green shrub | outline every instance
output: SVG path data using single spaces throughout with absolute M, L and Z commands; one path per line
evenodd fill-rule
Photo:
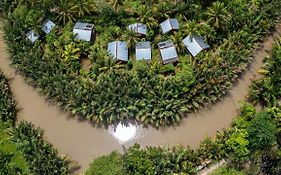
M 72 171 L 70 162 L 65 158 L 59 157 L 57 150 L 53 148 L 50 144 L 43 140 L 43 131 L 39 129 L 34 129 L 34 126 L 30 123 L 25 122 L 21 122 L 17 127 L 11 130 L 11 142 L 15 144 L 18 149 L 22 152 L 25 158 L 28 163 L 30 172 L 36 175 L 67 175 Z
M 0 175 L 29 175 L 28 166 L 28 164 L 25 159 L 23 154 L 20 149 L 19 151 L 17 148 L 13 143 L 9 141 L 9 137 L 7 133 L 7 127 L 0 123 Z
M 276 106 L 281 97 L 281 44 L 281 39 L 279 38 L 275 44 L 274 43 L 272 54 L 268 57 L 267 58 L 265 62 L 265 67 L 263 71 L 263 74 L 265 74 L 265 77 L 261 79 L 254 81 L 254 82 L 250 90 L 250 94 L 249 94 L 251 99 L 254 103 L 258 103 L 260 102 L 265 106 L 271 107 L 272 106 Z
M 270 116 L 267 112 L 261 112 L 257 114 L 256 114 L 255 118 L 251 121 L 247 129 L 248 135 L 248 139 L 250 143 L 250 147 L 255 150 L 256 149 L 264 149 L 273 145 L 276 144 L 277 138 L 276 136 L 277 132 L 276 124 L 274 123 Z
M 110 154 L 96 159 L 94 161 L 90 166 L 88 170 L 86 171 L 85 175 L 125 175 L 126 173 L 124 169 L 123 158 L 122 160 L 122 155 L 115 151 Z
M 5 35 L 13 64 L 16 68 L 33 81 L 34 85 L 40 88 L 42 93 L 57 101 L 62 108 L 70 111 L 75 115 L 79 115 L 98 124 L 109 125 L 124 120 L 132 120 L 156 127 L 171 125 L 179 122 L 186 112 L 192 112 L 211 103 L 215 103 L 223 97 L 232 84 L 247 67 L 250 60 L 251 51 L 256 47 L 256 42 L 260 41 L 274 24 L 275 20 L 279 16 L 281 4 L 280 0 L 263 1 L 253 9 L 247 9 L 252 6 L 251 1 L 226 1 L 219 3 L 208 4 L 204 9 L 198 1 L 172 3 L 170 0 L 159 3 L 126 1 L 114 9 L 109 4 L 99 4 L 97 8 L 89 8 L 93 4 L 86 1 L 77 4 L 72 1 L 57 1 L 53 3 L 46 1 L 39 3 L 35 1 L 22 1 L 14 4 L 15 10 L 2 12 L 7 16 L 4 27 Z M 134 21 L 139 21 L 146 24 L 151 32 L 145 40 L 151 39 L 154 52 L 148 73 L 144 73 L 146 68 L 140 67 L 137 77 L 132 70 L 129 62 L 127 69 L 125 65 L 110 61 L 105 49 L 109 41 L 116 40 L 124 40 L 132 44 L 134 40 L 143 40 L 136 37 L 132 38 L 126 30 L 128 23 Z M 191 33 L 195 33 L 203 36 L 206 40 L 211 42 L 212 50 L 201 53 L 195 57 L 187 56 L 187 52 L 179 53 L 179 63 L 174 65 L 170 64 L 163 66 L 161 62 L 160 55 L 156 53 L 157 42 L 171 37 L 178 49 L 183 50 L 181 39 Z M 55 19 L 57 24 L 68 24 L 63 28 L 58 25 L 56 30 L 46 40 L 42 38 L 33 45 L 26 40 L 25 32 L 38 27 L 28 23 L 33 20 L 40 21 L 41 13 L 43 18 Z M 72 22 L 81 19 L 95 24 L 97 31 L 94 46 L 79 43 L 71 34 Z M 159 23 L 164 20 L 167 16 L 175 16 L 184 24 L 189 22 L 185 19 L 192 21 L 192 25 L 182 27 L 181 31 L 170 35 L 163 35 L 159 30 Z M 89 72 L 81 71 L 80 58 L 90 55 L 93 65 Z M 6 4 L 13 2 L 5 1 L 0 8 L 7 8 Z M 182 61 L 189 62 L 186 67 L 181 66 Z M 216 14 L 220 14 L 217 23 L 213 23 L 216 19 Z M 129 4 L 134 4 L 132 8 Z M 92 9 L 89 13 L 87 9 Z
M 162 73 L 165 74 L 174 74 L 176 69 L 174 65 L 171 63 L 170 64 L 166 64 L 162 69 Z
M 13 125 L 16 119 L 16 106 L 15 102 L 12 98 L 12 95 L 9 88 L 8 83 L 1 71 L 0 74 L 0 122 L 8 123 L 12 125 Z

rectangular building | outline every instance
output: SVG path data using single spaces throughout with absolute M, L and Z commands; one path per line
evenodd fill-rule
M 73 33 L 76 34 L 77 34 L 77 38 L 83 40 L 88 41 L 92 41 L 94 33 L 94 25 L 92 24 L 80 22 L 76 22 L 76 23 L 73 29 Z
M 188 50 L 192 55 L 194 57 L 203 50 L 206 49 L 210 48 L 210 46 L 205 42 L 203 38 L 197 35 L 193 35 L 192 38 L 189 34 L 183 41 L 183 43 Z
M 140 42 L 136 43 L 136 60 L 145 60 L 150 61 L 151 59 L 152 52 L 151 49 L 151 45 L 149 41 L 145 41 L 147 42 Z
M 39 35 L 37 33 L 36 34 L 34 30 L 29 31 L 26 35 L 28 40 L 30 40 L 33 44 L 39 37 Z
M 163 34 L 168 33 L 170 31 L 175 30 L 179 30 L 180 26 L 180 25 L 177 19 L 173 18 L 168 18 L 168 19 L 164 21 L 160 24 Z
M 50 20 L 48 19 L 43 22 L 42 30 L 47 34 L 49 34 L 54 27 L 55 27 L 55 23 L 54 23 Z
M 128 60 L 128 47 L 126 42 L 120 41 L 113 41 L 115 42 L 110 42 L 108 45 L 108 46 L 107 50 L 112 57 L 114 59 L 115 59 L 127 62 Z
M 178 61 L 178 55 L 175 47 L 172 41 L 166 41 L 158 43 L 158 45 L 162 59 L 164 64 L 166 64 L 176 62 Z
M 143 35 L 147 35 L 147 26 L 145 24 L 139 23 L 134 23 L 136 24 L 132 24 L 128 26 L 128 29 L 135 32 L 135 33 Z

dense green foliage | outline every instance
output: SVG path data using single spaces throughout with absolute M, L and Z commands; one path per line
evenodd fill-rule
M 8 135 L 6 126 L 0 123 L 0 175 L 28 175 L 28 165 L 26 161 L 22 152 L 18 150 L 17 151 L 17 147 L 9 141 L 9 135 Z
M 58 153 L 56 149 L 53 148 L 50 144 L 43 140 L 43 134 L 42 130 L 38 129 L 34 129 L 34 126 L 30 123 L 25 122 L 21 122 L 17 127 L 11 130 L 11 141 L 16 145 L 18 149 L 22 151 L 25 157 L 29 164 L 30 170 L 33 174 L 40 175 L 65 175 L 70 173 L 70 162 L 64 157 L 58 157 Z
M 134 173 L 139 175 L 144 174 L 155 174 L 159 175 L 164 174 L 181 173 L 190 174 L 194 174 L 196 171 L 195 167 L 199 164 L 200 161 L 193 150 L 179 146 L 175 147 L 171 149 L 163 147 L 149 147 L 145 149 L 141 149 L 139 145 L 135 145 L 127 150 L 124 155 L 125 168 L 129 174 L 133 175 Z
M 111 174 L 111 168 L 107 169 L 104 167 L 114 167 L 114 169 L 120 171 L 122 170 L 123 174 L 134 175 L 141 175 L 145 174 L 150 175 L 160 175 L 181 173 L 188 174 L 196 174 L 196 166 L 200 164 L 200 160 L 197 156 L 194 150 L 180 146 L 174 147 L 172 150 L 167 147 L 148 147 L 144 149 L 140 148 L 140 146 L 136 144 L 125 151 L 125 153 L 121 156 L 114 152 L 108 156 L 104 156 L 95 160 L 90 166 L 89 170 L 85 173 L 88 175 L 95 175 L 101 171 L 96 168 L 100 167 L 102 172 L 105 174 Z M 113 162 L 107 160 L 113 157 L 114 156 Z M 123 163 L 117 164 L 115 160 L 118 160 Z M 112 164 L 110 166 L 107 164 Z
M 101 157 L 96 159 L 94 164 L 90 165 L 90 167 L 85 174 L 86 175 L 120 175 L 125 174 L 125 172 L 123 168 L 123 162 L 122 158 L 120 154 L 116 152 L 112 152 L 110 155 L 104 156 Z
M 8 123 L 13 125 L 16 119 L 16 106 L 14 101 L 11 97 L 11 94 L 9 88 L 7 84 L 7 80 L 5 79 L 3 74 L 0 72 L 0 109 L 0 122 Z
M 211 1 L 191 1 L 181 0 L 173 2 L 169 0 L 161 1 L 125 1 L 113 0 L 109 2 L 86 0 L 70 1 L 62 0 L 57 1 L 45 0 L 41 2 L 35 1 L 4 0 L 0 5 L 2 14 L 5 18 L 5 31 L 7 43 L 12 54 L 13 65 L 24 74 L 50 98 L 57 100 L 62 108 L 70 111 L 75 115 L 80 115 L 98 124 L 108 125 L 121 120 L 136 120 L 146 125 L 150 124 L 156 127 L 173 124 L 179 122 L 185 112 L 195 111 L 199 108 L 221 99 L 233 82 L 246 67 L 250 59 L 251 51 L 256 47 L 255 43 L 263 37 L 274 24 L 276 17 L 280 14 L 280 0 L 260 1 L 238 0 L 225 0 L 221 2 Z M 112 61 L 106 51 L 106 44 L 113 40 L 125 40 L 131 47 L 136 41 L 145 40 L 152 40 L 153 52 L 153 59 L 149 64 L 136 62 L 133 53 L 127 65 Z M 187 34 L 197 34 L 205 38 L 212 47 L 210 51 L 201 53 L 193 59 L 186 51 L 181 41 Z M 159 54 L 156 50 L 158 42 L 169 39 L 173 41 L 179 52 L 179 63 L 172 65 L 162 65 Z M 84 42 L 76 40 L 71 31 L 76 20 L 94 23 L 97 35 L 94 44 Z M 59 24 L 51 33 L 32 45 L 26 40 L 26 32 L 31 29 L 43 33 L 38 29 L 45 18 L 49 18 Z M 180 31 L 162 35 L 158 26 L 166 17 L 176 17 L 182 23 Z M 147 24 L 150 33 L 144 38 L 136 37 L 130 32 L 126 30 L 127 25 L 137 21 Z M 89 70 L 84 68 L 80 63 L 82 58 L 90 59 L 92 65 Z M 134 50 L 130 47 L 130 53 Z
M 250 95 L 251 98 L 255 103 L 260 102 L 265 106 L 276 106 L 281 97 L 281 38 L 274 44 L 272 54 L 265 60 L 265 64 L 264 68 L 262 72 L 265 76 L 265 77 L 259 80 L 255 81 L 251 88 Z
M 210 159 L 213 163 L 223 159 L 228 160 L 228 164 L 232 168 L 222 168 L 213 174 L 234 174 L 243 168 L 245 164 L 250 164 L 250 169 L 243 170 L 240 174 L 257 174 L 262 172 L 268 175 L 280 175 L 281 156 L 280 152 L 281 142 L 278 143 L 276 138 L 280 136 L 281 132 L 281 108 L 270 108 L 260 112 L 256 112 L 256 109 L 248 103 L 244 103 L 241 107 L 241 111 L 240 116 L 234 119 L 232 127 L 226 130 L 217 133 L 216 137 L 213 139 L 207 138 L 202 141 L 198 149 L 194 150 L 180 146 L 177 146 L 171 149 L 167 147 L 150 147 L 142 148 L 138 145 L 135 145 L 126 150 L 124 154 L 120 157 L 117 153 L 119 161 L 123 164 L 116 164 L 114 160 L 113 163 L 114 169 L 121 169 L 129 175 L 134 174 L 157 174 L 161 175 L 180 174 L 188 174 L 192 175 L 197 173 L 197 167 Z M 94 171 L 89 172 L 93 169 L 98 167 L 108 167 L 109 161 L 101 161 L 97 158 L 91 165 L 87 175 L 95 175 Z M 100 159 L 108 160 L 112 155 L 104 156 Z M 108 171 L 104 168 L 101 170 L 106 174 Z
M 247 129 L 249 141 L 250 141 L 250 145 L 252 148 L 253 149 L 264 149 L 273 145 L 276 144 L 277 139 L 276 134 L 277 132 L 276 125 L 275 123 L 271 121 L 270 115 L 266 113 L 259 113 L 250 123 Z
M 0 175 L 13 175 L 17 174 L 24 175 L 28 175 L 28 168 L 27 163 L 21 151 L 17 150 L 16 146 L 9 141 L 9 136 L 7 132 L 7 127 L 11 127 L 13 126 L 16 119 L 16 105 L 12 97 L 7 81 L 1 71 L 0 74 Z

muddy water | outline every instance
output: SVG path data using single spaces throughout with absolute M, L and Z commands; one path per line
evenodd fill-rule
M 62 153 L 68 154 L 72 159 L 79 162 L 82 167 L 81 171 L 85 170 L 90 162 L 95 158 L 101 155 L 106 154 L 114 150 L 122 150 L 122 144 L 112 137 L 105 129 L 92 127 L 87 121 L 81 122 L 74 118 L 69 117 L 68 113 L 61 112 L 57 106 L 52 105 L 45 101 L 45 97 L 41 96 L 35 89 L 25 83 L 24 78 L 20 75 L 16 74 L 15 70 L 9 66 L 9 56 L 5 48 L 5 44 L 2 39 L 0 42 L 0 69 L 11 79 L 10 84 L 12 92 L 20 110 L 18 114 L 18 119 L 24 119 L 33 123 L 44 130 L 46 139 L 51 143 Z M 232 120 L 237 114 L 239 107 L 239 101 L 242 101 L 247 94 L 252 79 L 258 76 L 257 72 L 262 64 L 262 60 L 271 49 L 271 46 L 274 41 L 272 36 L 266 38 L 262 48 L 255 53 L 254 60 L 250 66 L 248 71 L 243 75 L 224 99 L 211 107 L 203 110 L 196 114 L 190 114 L 182 122 L 180 126 L 168 128 L 163 130 L 158 130 L 151 128 L 138 130 L 138 137 L 128 143 L 124 143 L 125 147 L 129 146 L 136 142 L 144 146 L 155 146 L 163 144 L 175 145 L 178 144 L 189 145 L 194 148 L 197 146 L 202 138 L 215 135 L 216 131 L 230 126 Z

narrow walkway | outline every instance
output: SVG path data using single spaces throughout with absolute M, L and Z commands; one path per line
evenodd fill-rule
M 214 165 L 213 165 L 210 167 L 201 171 L 200 173 L 199 171 L 199 175 L 207 175 L 213 172 L 227 163 L 226 162 L 225 160 L 221 160 L 221 161 L 217 163 Z
M 62 153 L 68 154 L 72 159 L 79 162 L 82 167 L 82 171 L 86 169 L 89 163 L 95 158 L 101 155 L 106 154 L 114 150 L 122 150 L 122 145 L 117 142 L 105 129 L 92 127 L 87 121 L 81 122 L 74 118 L 69 117 L 68 113 L 61 112 L 58 107 L 45 101 L 45 97 L 40 95 L 35 89 L 25 83 L 24 77 L 18 75 L 14 69 L 10 67 L 9 55 L 6 50 L 6 46 L 1 36 L 0 41 L 0 68 L 8 78 L 11 78 L 10 84 L 12 92 L 20 110 L 18 114 L 18 119 L 24 119 L 33 123 L 44 130 L 46 139 L 51 143 Z M 168 144 L 172 146 L 177 144 L 188 145 L 195 148 L 205 136 L 214 136 L 217 131 L 230 126 L 232 119 L 238 114 L 239 102 L 243 100 L 247 94 L 251 83 L 251 79 L 258 76 L 257 72 L 261 67 L 263 59 L 267 52 L 271 51 L 274 40 L 272 36 L 266 38 L 261 49 L 256 51 L 254 59 L 247 72 L 245 72 L 241 78 L 224 99 L 208 109 L 205 109 L 196 114 L 191 114 L 183 120 L 180 126 L 168 128 L 163 130 L 157 130 L 150 127 L 141 131 L 140 137 L 131 142 L 124 145 L 126 147 L 131 145 L 136 142 L 143 146 L 157 146 L 163 144 Z

